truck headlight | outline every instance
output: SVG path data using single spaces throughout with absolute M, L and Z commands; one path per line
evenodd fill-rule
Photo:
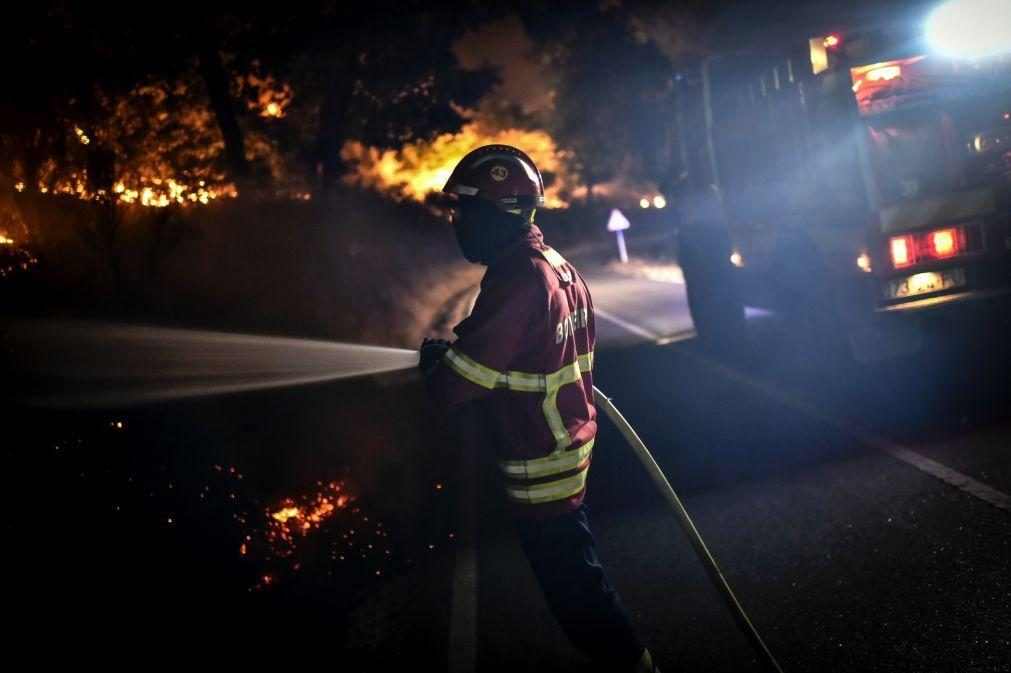
M 1011 3 L 1007 0 L 950 0 L 935 9 L 928 18 L 926 24 L 926 37 L 929 44 L 934 50 L 951 57 L 975 59 L 1011 52 Z

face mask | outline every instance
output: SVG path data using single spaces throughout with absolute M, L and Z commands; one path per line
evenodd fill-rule
M 521 217 L 502 211 L 493 204 L 481 199 L 462 199 L 453 211 L 453 226 L 460 249 L 466 259 L 473 263 L 488 263 L 496 257 L 504 247 L 516 239 L 528 226 Z

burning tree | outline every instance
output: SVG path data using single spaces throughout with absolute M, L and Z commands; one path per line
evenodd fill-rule
M 298 45 L 280 67 L 304 84 L 301 95 L 307 108 L 316 112 L 312 135 L 303 135 L 300 151 L 314 170 L 317 192 L 327 192 L 348 169 L 344 147 L 350 142 L 387 150 L 458 129 L 466 121 L 462 111 L 473 106 L 496 81 L 490 69 L 461 70 L 452 51 L 452 43 L 473 21 L 482 17 L 485 11 L 474 7 L 441 7 L 414 0 L 407 2 L 381 1 L 327 9 L 318 16 L 309 17 L 310 26 L 293 23 L 288 34 L 301 36 Z M 390 20 L 394 16 L 409 16 L 411 20 Z
M 461 127 L 461 109 L 472 105 L 495 80 L 490 70 L 459 70 L 450 46 L 475 13 L 430 8 L 421 2 L 382 2 L 324 5 L 321 9 L 274 8 L 269 23 L 245 7 L 183 3 L 193 21 L 167 22 L 115 4 L 85 9 L 66 4 L 20 9 L 16 30 L 1 48 L 8 62 L 22 64 L 0 103 L 4 146 L 10 159 L 1 169 L 11 183 L 37 189 L 109 194 L 118 183 L 142 197 L 141 178 L 146 179 L 156 206 L 181 195 L 151 187 L 154 178 L 187 186 L 201 182 L 270 190 L 303 189 L 309 181 L 331 186 L 345 169 L 339 152 L 349 139 L 385 148 Z M 412 21 L 388 21 L 393 13 L 412 15 Z
M 13 198 L 6 205 L 14 222 L 39 221 L 38 200 L 56 195 L 79 204 L 65 209 L 84 245 L 105 259 L 122 294 L 133 290 L 122 259 L 124 236 L 140 233 L 149 242 L 142 254 L 149 277 L 189 229 L 178 209 L 236 196 L 309 199 L 311 191 L 326 192 L 347 169 L 340 151 L 350 141 L 385 150 L 459 128 L 464 121 L 461 111 L 481 97 L 495 79 L 490 70 L 458 70 L 451 48 L 454 37 L 476 13 L 433 9 L 420 2 L 328 4 L 308 12 L 299 7 L 275 7 L 269 22 L 245 5 L 210 5 L 186 2 L 179 8 L 188 21 L 167 21 L 118 3 L 86 8 L 63 1 L 17 8 L 0 43 L 0 52 L 8 63 L 18 63 L 0 99 L 0 190 Z M 412 21 L 390 22 L 390 14 L 412 12 Z M 131 213 L 140 205 L 166 212 Z

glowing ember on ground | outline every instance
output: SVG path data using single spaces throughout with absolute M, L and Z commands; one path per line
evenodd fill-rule
M 122 517 L 122 512 L 150 515 L 165 535 L 186 536 L 209 528 L 221 532 L 209 550 L 213 559 L 225 552 L 236 563 L 234 578 L 249 592 L 288 590 L 290 583 L 300 583 L 382 581 L 397 576 L 398 569 L 412 566 L 418 553 L 432 554 L 453 543 L 453 531 L 431 530 L 404 545 L 396 545 L 387 525 L 361 504 L 349 476 L 316 482 L 300 494 L 265 502 L 258 500 L 257 484 L 262 481 L 225 462 L 209 465 L 211 474 L 193 475 L 178 472 L 171 462 L 153 463 L 139 472 L 120 472 L 122 488 L 107 504 L 109 516 Z M 73 479 L 93 479 L 104 472 L 101 464 L 78 464 L 78 460 L 93 460 L 96 452 L 84 451 L 82 440 L 55 435 L 45 443 Z M 130 426 L 132 435 L 144 435 L 144 423 L 130 417 L 124 420 L 104 418 L 98 427 L 103 433 L 117 433 Z
M 343 492 L 343 483 L 330 482 L 322 486 L 317 493 L 296 499 L 288 498 L 283 500 L 277 508 L 267 508 L 267 526 L 265 536 L 273 555 L 279 558 L 289 557 L 294 551 L 297 538 L 305 536 L 318 529 L 337 512 L 345 508 L 353 499 Z
M 270 516 L 277 521 L 283 523 L 287 522 L 288 519 L 300 516 L 300 510 L 296 507 L 289 507 L 273 513 Z

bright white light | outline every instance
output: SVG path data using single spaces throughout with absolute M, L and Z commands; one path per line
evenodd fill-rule
M 926 24 L 926 35 L 928 42 L 934 50 L 953 57 L 968 58 L 979 58 L 1011 52 L 1011 0 L 951 0 L 936 9 L 929 17 Z
M 868 254 L 864 252 L 857 258 L 856 263 L 861 270 L 865 272 L 872 272 L 871 262 Z
M 653 204 L 656 208 L 661 209 L 666 207 L 667 203 L 665 197 L 661 195 L 656 195 L 653 200 Z

